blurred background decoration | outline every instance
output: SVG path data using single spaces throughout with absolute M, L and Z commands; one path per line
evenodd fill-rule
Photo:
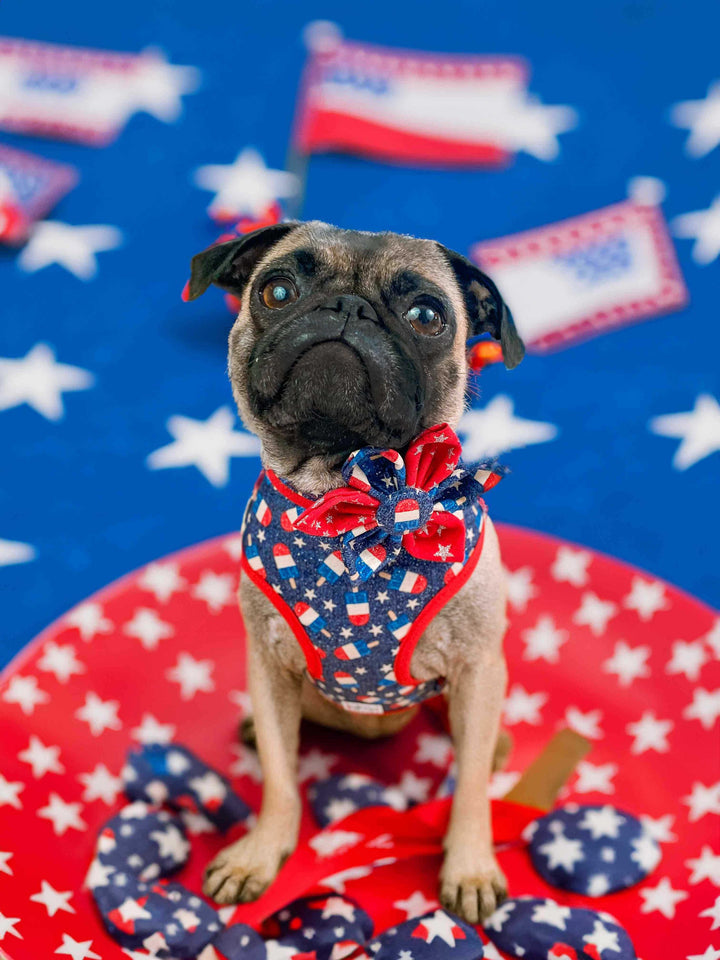
M 715 25 L 707 4 L 614 0 L 596 9 L 563 1 L 542 9 L 527 0 L 482 6 L 459 0 L 442 8 L 423 1 L 352 5 L 251 0 L 242 5 L 130 0 L 116 18 L 83 0 L 69 12 L 60 5 L 4 7 L 0 25 L 0 286 L 3 292 L 0 325 L 0 665 L 40 629 L 103 584 L 169 551 L 236 528 L 258 468 L 258 445 L 237 420 L 224 369 L 230 319 L 219 292 L 189 306 L 180 299 L 190 257 L 220 237 L 298 213 L 355 229 L 390 230 L 431 237 L 474 258 L 499 282 L 529 347 L 528 359 L 509 375 L 486 340 L 472 346 L 472 406 L 461 425 L 468 457 L 501 454 L 514 473 L 493 495 L 493 516 L 607 551 L 716 604 L 720 593 L 717 499 L 720 440 L 717 285 L 720 244 L 720 96 Z M 631 603 L 651 617 L 660 600 L 651 575 Z

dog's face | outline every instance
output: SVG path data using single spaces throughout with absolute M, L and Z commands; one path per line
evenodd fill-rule
M 294 474 L 309 461 L 321 461 L 329 468 L 337 467 L 353 449 L 369 445 L 403 450 L 422 429 L 445 420 L 456 426 L 463 409 L 466 380 L 465 340 L 485 329 L 502 342 L 506 366 L 516 366 L 524 351 L 511 318 L 492 282 L 466 259 L 434 242 L 388 233 L 376 234 L 343 230 L 319 222 L 278 224 L 210 248 L 193 258 L 190 297 L 195 298 L 212 282 L 240 297 L 242 306 L 230 336 L 229 369 L 235 397 L 244 423 L 260 437 L 268 464 L 284 475 Z

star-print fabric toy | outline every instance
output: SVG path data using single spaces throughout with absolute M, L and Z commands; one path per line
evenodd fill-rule
M 416 643 L 432 618 L 469 578 L 482 552 L 485 506 L 480 496 L 497 483 L 505 471 L 492 462 L 466 467 L 460 462 L 461 444 L 452 430 L 444 423 L 421 433 L 402 457 L 397 451 L 365 448 L 350 455 L 341 471 L 346 484 L 315 500 L 304 497 L 270 471 L 262 472 L 246 510 L 243 526 L 243 570 L 284 616 L 305 654 L 308 675 L 323 694 L 346 709 L 364 713 L 381 713 L 406 708 L 439 692 L 439 681 L 417 682 L 410 672 L 410 662 Z
M 261 931 L 264 936 L 274 940 L 283 947 L 293 947 L 299 956 L 309 955 L 320 960 L 333 960 L 354 954 L 358 947 L 366 943 L 373 933 L 373 922 L 369 915 L 356 903 L 343 896 L 323 896 L 298 899 L 269 918 L 263 923 Z
M 529 853 L 536 870 L 548 883 L 556 887 L 594 897 L 629 887 L 639 882 L 655 869 L 661 858 L 660 848 L 639 819 L 610 805 L 598 806 L 569 804 L 550 813 L 529 825 L 525 835 L 530 837 Z
M 324 827 L 360 809 L 373 806 L 389 806 L 397 810 L 407 809 L 408 803 L 400 788 L 388 786 L 363 774 L 345 774 L 332 776 L 314 784 L 308 789 L 308 794 L 314 814 L 320 826 Z
M 487 935 L 498 948 L 513 957 L 521 957 L 525 960 L 609 960 L 636 960 L 635 950 L 626 931 L 608 914 L 586 909 L 563 906 L 550 899 L 526 898 L 507 899 L 486 922 L 484 929 Z

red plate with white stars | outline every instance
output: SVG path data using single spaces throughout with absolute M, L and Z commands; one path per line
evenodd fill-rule
M 120 960 L 123 951 L 106 935 L 84 883 L 99 826 L 123 805 L 119 774 L 129 745 L 177 739 L 231 778 L 236 791 L 256 809 L 261 795 L 256 754 L 236 742 L 237 716 L 247 710 L 242 623 L 234 601 L 240 538 L 232 536 L 202 544 L 149 566 L 110 586 L 54 623 L 9 666 L 0 680 L 0 956 L 17 960 L 68 956 L 76 960 Z M 663 849 L 661 865 L 638 887 L 594 900 L 551 888 L 533 871 L 524 845 L 516 842 L 498 853 L 513 895 L 552 897 L 562 903 L 609 911 L 625 926 L 644 960 L 664 956 L 708 960 L 720 958 L 720 759 L 716 729 L 720 708 L 720 620 L 711 610 L 680 591 L 605 556 L 526 531 L 500 527 L 504 558 L 510 573 L 510 629 L 506 644 L 511 673 L 504 720 L 516 740 L 508 769 L 493 777 L 492 796 L 502 796 L 556 728 L 566 723 L 595 742 L 562 800 L 614 804 L 642 817 Z M 301 846 L 269 893 L 258 903 L 223 912 L 223 917 L 256 922 L 289 898 L 316 890 L 343 892 L 357 899 L 375 920 L 376 932 L 435 908 L 440 836 L 429 810 L 442 820 L 442 803 L 401 814 L 394 810 L 359 812 L 319 833 L 306 803 Z M 351 744 L 344 735 L 309 727 L 304 731 L 300 775 L 303 785 L 342 772 L 362 772 L 400 788 L 413 801 L 432 800 L 453 759 L 439 713 L 427 706 L 403 733 L 388 741 Z M 193 855 L 177 879 L 197 892 L 204 864 L 227 839 L 203 830 L 201 818 L 189 818 Z M 505 836 L 502 807 L 497 807 L 496 835 Z M 490 945 L 485 956 L 502 956 Z

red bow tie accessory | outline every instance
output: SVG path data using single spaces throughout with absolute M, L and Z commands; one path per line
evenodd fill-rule
M 468 468 L 460 463 L 461 445 L 456 434 L 446 423 L 426 430 L 417 437 L 403 457 L 398 451 L 367 447 L 352 453 L 341 470 L 347 486 L 331 489 L 297 517 L 295 528 L 310 535 L 332 538 L 341 536 L 343 559 L 351 575 L 365 580 L 384 566 L 403 548 L 418 559 L 451 563 L 464 561 L 466 546 L 464 507 L 469 500 L 474 503 L 501 478 L 505 471 L 494 463 L 484 463 Z

